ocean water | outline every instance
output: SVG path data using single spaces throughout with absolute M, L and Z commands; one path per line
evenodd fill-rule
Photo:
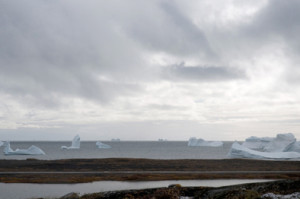
M 47 155 L 15 155 L 5 156 L 4 153 L 0 153 L 0 159 L 25 159 L 29 158 L 44 159 L 64 159 L 87 158 L 138 158 L 161 159 L 225 159 L 229 151 L 233 142 L 224 142 L 223 147 L 187 147 L 188 141 L 126 141 L 114 142 L 108 141 L 103 143 L 111 145 L 112 148 L 108 149 L 98 149 L 96 145 L 96 141 L 82 142 L 80 149 L 75 149 L 71 150 L 61 149 L 61 145 L 70 146 L 72 142 L 42 142 L 11 142 L 11 148 L 15 150 L 16 148 L 25 149 L 33 145 L 34 145 L 42 149 Z M 3 150 L 3 145 L 0 149 Z

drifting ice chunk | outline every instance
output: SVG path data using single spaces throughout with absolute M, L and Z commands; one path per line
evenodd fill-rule
M 300 158 L 300 153 L 296 152 L 262 152 L 253 150 L 245 147 L 235 142 L 232 146 L 228 154 L 228 157 L 235 158 L 245 158 L 264 159 L 293 159 Z
M 243 144 L 242 145 L 242 146 L 252 149 L 258 149 L 262 150 L 275 138 L 266 137 L 262 137 L 262 138 L 254 136 L 250 136 L 252 137 L 247 138 Z
M 276 138 L 271 141 L 264 149 L 264 151 L 271 152 L 284 152 L 289 151 L 292 146 L 296 141 L 296 139 L 292 133 L 288 133 L 286 134 L 277 134 Z
M 2 143 L 4 142 L 0 141 L 0 147 L 4 144 Z
M 194 137 L 192 137 L 189 139 L 188 146 L 204 146 L 219 147 L 223 146 L 223 142 L 219 141 L 206 141 L 202 139 L 197 139 Z
M 113 142 L 120 142 L 120 139 L 118 138 L 114 138 L 110 140 Z
M 111 148 L 111 146 L 107 144 L 105 144 L 99 141 L 97 141 L 96 144 L 98 148 L 101 148 L 106 149 Z
M 4 150 L 4 154 L 7 155 L 45 155 L 44 151 L 41 149 L 33 145 L 27 149 L 17 149 L 15 150 L 11 149 L 10 144 L 10 142 L 5 142 L 4 145 L 5 146 Z
M 62 149 L 79 149 L 80 147 L 80 139 L 79 135 L 77 135 L 73 138 L 72 143 L 73 144 L 69 147 L 65 146 L 61 146 Z

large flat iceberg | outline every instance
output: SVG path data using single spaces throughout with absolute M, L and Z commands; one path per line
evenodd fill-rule
M 79 135 L 77 135 L 73 138 L 72 143 L 70 147 L 65 146 L 61 146 L 62 149 L 80 149 L 80 139 Z
M 295 159 L 300 158 L 300 153 L 296 152 L 266 152 L 256 151 L 245 147 L 236 142 L 234 142 L 228 154 L 228 157 L 233 158 L 244 158 L 263 159 Z
M 285 134 L 277 134 L 277 136 L 272 138 L 268 137 L 258 137 L 252 136 L 246 139 L 242 146 L 246 147 L 246 148 L 258 150 L 268 152 L 282 152 L 295 151 L 300 152 L 299 142 L 297 144 L 296 139 L 292 133 L 287 133 Z
M 27 149 L 17 149 L 15 150 L 11 149 L 10 145 L 10 141 L 9 143 L 8 141 L 4 143 L 5 149 L 4 147 L 4 151 L 3 151 L 5 155 L 45 155 L 45 152 L 41 149 L 40 148 L 33 145 L 31 146 Z
M 111 148 L 111 146 L 107 144 L 105 144 L 99 141 L 97 141 L 96 144 L 97 147 L 103 149 L 107 149 Z
M 271 141 L 265 148 L 264 146 L 264 151 L 271 152 L 285 152 L 290 150 L 292 146 L 296 141 L 296 139 L 292 133 L 288 133 L 284 134 L 277 134 L 276 138 Z
M 203 139 L 198 139 L 194 137 L 191 137 L 188 142 L 188 146 L 206 146 L 215 147 L 219 147 L 223 146 L 223 142 L 219 141 L 206 141 Z
M 246 148 L 262 150 L 275 138 L 265 137 L 260 137 L 252 136 L 248 138 L 244 141 L 246 142 L 243 142 L 242 146 L 246 147 Z
M 298 141 L 294 143 L 289 150 L 289 151 L 293 151 L 298 152 L 300 153 L 300 141 Z

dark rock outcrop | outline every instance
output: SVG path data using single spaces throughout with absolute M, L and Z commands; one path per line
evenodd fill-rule
M 135 190 L 115 191 L 98 193 L 90 194 L 83 195 L 80 199 L 136 199 L 173 199 L 177 199 L 181 196 L 189 197 L 197 199 L 197 198 L 206 199 L 251 199 L 260 198 L 264 194 L 269 193 L 284 194 L 282 195 L 290 194 L 294 193 L 300 190 L 300 180 L 283 180 L 281 181 L 276 181 L 261 183 L 255 183 L 239 185 L 228 186 L 215 188 L 209 187 L 191 187 L 171 186 L 167 188 L 146 189 L 142 190 Z

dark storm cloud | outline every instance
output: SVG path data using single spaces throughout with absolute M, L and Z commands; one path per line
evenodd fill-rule
M 246 36 L 250 36 L 251 40 L 258 43 L 260 46 L 272 43 L 276 44 L 282 42 L 285 44 L 284 49 L 282 49 L 289 60 L 290 64 L 286 66 L 285 77 L 288 82 L 295 85 L 296 82 L 299 82 L 300 68 L 300 61 L 299 57 L 300 49 L 300 7 L 300 1 L 294 0 L 286 1 L 274 0 L 270 0 L 266 6 L 258 12 L 251 24 L 243 30 Z M 247 39 L 250 37 L 246 37 Z
M 17 97 L 29 99 L 34 101 L 36 100 L 46 105 L 50 105 L 59 102 L 59 96 L 76 96 L 101 102 L 107 102 L 116 96 L 131 93 L 139 88 L 137 85 L 126 81 L 125 79 L 142 72 L 138 67 L 140 64 L 139 58 L 134 58 L 135 51 L 126 40 L 122 40 L 118 34 L 113 30 L 113 25 L 109 23 L 109 18 L 104 14 L 98 14 L 98 12 L 93 12 L 94 7 L 101 8 L 101 5 L 94 1 L 90 3 L 82 3 L 75 1 L 70 4 L 57 1 L 49 2 L 46 1 L 16 2 L 1 1 L 0 24 L 1 28 L 0 33 L 0 91 Z M 90 9 L 92 13 L 88 13 Z
M 234 28 L 229 33 L 222 29 L 215 29 L 211 35 L 207 36 L 208 32 L 199 25 L 195 25 L 184 8 L 179 7 L 175 2 L 165 1 L 151 1 L 147 2 L 135 1 L 77 1 L 31 1 L 0 1 L 0 92 L 22 99 L 28 99 L 47 105 L 54 105 L 58 102 L 60 97 L 77 97 L 93 100 L 101 103 L 112 101 L 116 96 L 131 94 L 140 91 L 140 84 L 145 81 L 149 82 L 162 80 L 179 81 L 213 82 L 240 79 L 245 78 L 245 72 L 222 63 L 222 58 L 226 57 L 225 63 L 240 57 L 247 57 L 249 51 L 254 51 L 259 46 L 271 41 L 270 37 L 277 36 L 283 39 L 295 52 L 299 52 L 300 41 L 298 37 L 300 12 L 298 1 L 271 1 L 255 15 L 252 23 Z M 146 63 L 144 58 L 151 54 L 160 52 L 182 59 L 200 60 L 203 66 L 193 66 L 175 65 L 167 67 L 153 67 Z M 205 65 L 207 60 L 220 67 Z M 213 43 L 207 39 L 214 39 Z M 211 44 L 218 44 L 217 47 Z
M 130 21 L 126 30 L 130 37 L 139 41 L 144 46 L 154 51 L 161 51 L 180 56 L 185 55 L 193 55 L 216 58 L 216 55 L 213 51 L 203 31 L 198 27 L 179 10 L 175 2 L 163 1 L 158 3 L 156 7 L 154 12 L 147 12 L 141 13 L 137 19 Z
M 255 51 L 258 49 L 271 44 L 278 44 L 282 43 L 285 44 L 284 50 L 289 58 L 294 59 L 289 55 L 294 54 L 298 54 L 300 51 L 300 41 L 299 37 L 300 31 L 300 2 L 296 0 L 287 1 L 273 0 L 269 0 L 268 3 L 255 14 L 251 22 L 246 24 L 242 24 L 235 29 L 233 34 L 235 40 L 234 44 L 242 43 L 245 46 L 241 47 L 247 52 L 250 50 Z M 247 57 L 248 53 L 244 53 Z
M 298 43 L 299 46 L 299 42 L 300 20 L 299 22 L 300 16 L 300 2 L 296 0 L 285 1 L 275 0 L 270 0 L 266 6 L 258 12 L 252 23 L 247 30 L 256 38 L 263 37 L 278 36 L 285 39 L 289 44 L 293 44 L 292 41 Z
M 50 106 L 57 104 L 61 96 L 84 98 L 101 102 L 107 102 L 119 95 L 131 94 L 140 90 L 139 81 L 157 80 L 156 72 L 148 68 L 143 59 L 143 51 L 149 48 L 156 52 L 164 51 L 171 54 L 182 55 L 210 56 L 214 55 L 203 31 L 198 28 L 174 5 L 168 2 L 146 3 L 152 8 L 150 12 L 140 9 L 144 4 L 137 1 L 136 4 L 116 2 L 104 3 L 100 1 L 85 2 L 81 1 L 32 1 L 28 2 L 0 1 L 0 44 L 0 91 L 21 99 L 25 99 Z
M 181 65 L 175 65 L 167 67 L 163 70 L 163 76 L 167 79 L 175 81 L 186 81 L 207 82 L 213 82 L 224 81 L 240 79 L 245 79 L 245 73 L 239 69 L 227 67 L 205 66 L 186 66 L 183 64 L 179 64 Z

